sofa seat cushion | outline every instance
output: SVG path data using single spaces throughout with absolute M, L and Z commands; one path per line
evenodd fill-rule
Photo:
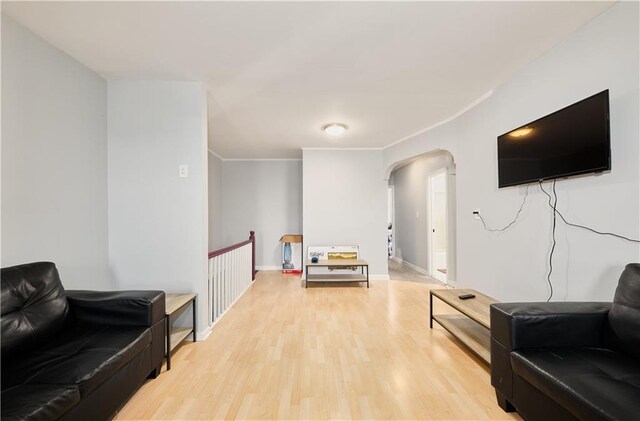
M 88 394 L 145 349 L 151 342 L 150 329 L 145 327 L 99 326 L 80 325 L 65 329 L 62 334 L 42 347 L 40 351 L 34 351 L 8 364 L 3 364 L 2 383 L 3 388 L 20 385 L 58 385 L 77 386 L 82 397 Z
M 553 399 L 579 419 L 590 420 L 637 420 L 640 413 L 640 362 L 630 357 L 612 350 L 596 348 L 559 348 L 557 349 L 521 350 L 511 353 L 511 361 L 514 372 L 540 391 Z
M 2 391 L 1 397 L 2 403 L 2 421 L 22 420 L 27 421 L 35 421 L 57 419 L 71 408 L 79 403 L 81 399 L 78 388 L 73 386 L 63 386 L 53 387 L 49 385 L 23 385 L 10 388 Z

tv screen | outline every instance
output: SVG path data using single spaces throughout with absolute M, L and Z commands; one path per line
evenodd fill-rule
M 609 92 L 606 90 L 502 135 L 498 137 L 498 168 L 500 188 L 544 180 L 610 170 Z

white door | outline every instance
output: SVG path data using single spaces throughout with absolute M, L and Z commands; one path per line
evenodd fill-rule
M 447 193 L 446 170 L 444 169 L 430 175 L 428 181 L 428 194 L 429 224 L 428 241 L 430 253 L 429 265 L 431 276 L 442 282 L 447 282 Z

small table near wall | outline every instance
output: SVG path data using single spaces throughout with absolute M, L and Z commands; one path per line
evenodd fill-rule
M 309 282 L 366 282 L 368 289 L 369 287 L 369 270 L 368 263 L 361 259 L 323 259 L 325 260 L 320 260 L 316 263 L 312 263 L 311 260 L 307 260 L 305 266 L 305 289 Z M 360 273 L 348 274 L 310 274 L 309 269 L 314 267 L 329 267 L 339 269 L 360 268 Z
M 167 370 L 171 370 L 171 355 L 173 350 L 184 340 L 191 334 L 193 334 L 193 342 L 196 342 L 196 294 L 190 293 L 182 294 L 166 294 L 165 326 L 166 328 L 166 348 Z M 191 327 L 173 327 L 174 318 L 190 303 L 192 303 L 192 317 L 193 323 Z

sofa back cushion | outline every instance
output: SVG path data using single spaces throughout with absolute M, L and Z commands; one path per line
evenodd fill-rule
M 640 359 L 640 263 L 634 263 L 627 265 L 621 276 L 614 296 L 614 300 L 609 315 L 610 332 L 609 337 L 609 341 L 613 347 L 627 354 Z
M 64 290 L 60 281 L 58 272 L 54 264 L 49 262 L 38 262 L 1 269 L 0 294 L 0 305 L 1 351 L 3 360 L 15 356 L 24 351 L 30 350 L 47 341 L 60 331 L 69 313 L 69 309 Z

